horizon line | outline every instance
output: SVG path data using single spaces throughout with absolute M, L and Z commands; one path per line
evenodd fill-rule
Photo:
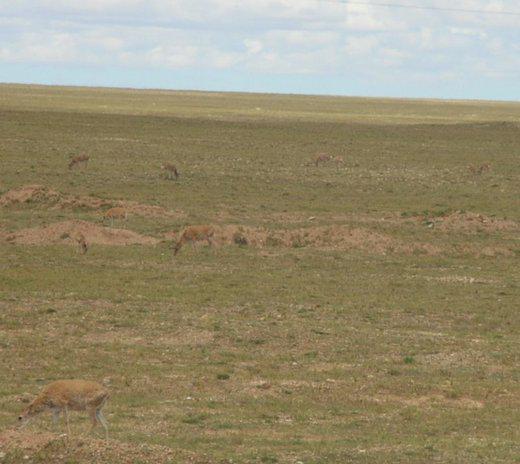
M 387 100 L 424 101 L 451 103 L 461 102 L 462 103 L 493 103 L 520 104 L 520 100 L 487 99 L 475 98 L 424 97 L 395 96 L 373 95 L 361 95 L 343 94 L 283 92 L 228 90 L 216 90 L 200 89 L 157 87 L 138 87 L 116 86 L 102 86 L 71 84 L 51 84 L 31 82 L 8 82 L 0 81 L 0 86 L 16 86 L 77 89 L 134 91 L 151 92 L 193 93 L 221 93 L 251 95 L 284 96 L 336 98 Z

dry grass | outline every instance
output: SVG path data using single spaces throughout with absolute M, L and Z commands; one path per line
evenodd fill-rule
M 433 102 L 159 92 L 2 86 L 0 109 L 2 175 L 0 196 L 0 462 L 69 462 L 320 463 L 516 462 L 520 456 L 518 424 L 519 228 L 519 105 L 478 102 Z M 17 414 L 42 385 L 54 379 L 79 377 L 105 382 L 113 394 L 106 408 L 112 438 L 106 443 L 97 435 L 83 435 L 90 425 L 83 415 L 72 415 L 73 437 L 63 437 L 44 416 L 22 431 L 14 430 Z M 173 259 L 170 243 L 186 225 L 212 224 L 216 247 L 188 246 Z M 101 222 L 104 210 L 121 206 L 129 212 L 128 219 L 106 228 Z M 344 165 L 309 166 L 309 160 L 320 151 L 345 158 Z M 69 171 L 66 164 L 72 154 L 89 153 L 89 166 Z M 165 180 L 159 166 L 174 161 L 182 173 L 177 182 Z M 81 232 L 91 246 L 85 255 L 78 253 L 73 237 Z M 468 165 L 493 165 L 479 176 L 468 171 Z

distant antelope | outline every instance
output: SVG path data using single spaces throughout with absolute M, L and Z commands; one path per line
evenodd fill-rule
M 122 219 L 126 220 L 128 216 L 127 210 L 125 208 L 121 207 L 113 207 L 106 211 L 103 216 L 103 222 L 108 219 L 110 219 L 111 223 L 112 227 L 113 226 L 114 220 L 117 219 Z
M 178 171 L 175 165 L 174 165 L 170 163 L 166 163 L 162 165 L 161 164 L 161 169 L 165 170 L 166 172 L 166 178 L 171 180 L 175 177 L 176 181 L 178 179 L 179 175 Z
M 344 164 L 344 160 L 342 156 L 335 156 L 333 159 L 333 160 L 336 164 L 337 165 L 339 166 L 340 164 Z
M 69 163 L 68 167 L 71 169 L 75 166 L 78 165 L 83 164 L 86 166 L 90 158 L 90 156 L 86 155 L 80 155 L 73 157 Z
M 491 170 L 491 166 L 488 162 L 483 164 L 479 166 L 472 165 L 469 165 L 468 168 L 471 174 L 476 175 L 480 175 Z
M 88 251 L 89 245 L 85 237 L 82 233 L 79 233 L 76 239 L 80 248 L 80 252 L 83 254 L 84 254 Z
M 211 226 L 190 226 L 185 229 L 177 243 L 174 248 L 174 254 L 175 256 L 184 244 L 190 242 L 193 244 L 198 241 L 206 241 L 210 247 L 212 244 L 212 240 L 211 240 L 214 235 L 214 228 Z
M 331 155 L 324 153 L 319 153 L 315 158 L 315 165 L 316 167 L 319 165 L 320 161 L 321 163 L 331 161 L 332 159 Z
M 25 426 L 31 418 L 47 410 L 52 411 L 54 424 L 58 421 L 61 412 L 65 415 L 68 434 L 70 435 L 70 429 L 68 415 L 68 410 L 83 411 L 88 411 L 92 421 L 92 431 L 99 423 L 103 426 L 107 440 L 108 438 L 108 424 L 102 413 L 102 409 L 109 397 L 109 392 L 105 387 L 96 382 L 81 380 L 59 380 L 51 383 L 44 387 L 40 393 L 19 416 L 20 426 Z
M 482 174 L 484 172 L 489 172 L 491 169 L 491 164 L 489 163 L 483 163 L 479 168 L 479 174 Z

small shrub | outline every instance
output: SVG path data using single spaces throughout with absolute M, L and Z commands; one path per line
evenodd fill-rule
M 277 457 L 273 455 L 265 454 L 260 457 L 260 460 L 262 463 L 273 464 L 278 462 L 278 458 Z
M 404 363 L 407 364 L 413 364 L 415 361 L 413 356 L 405 356 L 404 359 Z
M 295 236 L 297 237 L 293 237 L 292 240 L 291 244 L 292 248 L 301 248 L 305 246 L 305 244 L 299 236 Z
M 460 398 L 461 396 L 460 392 L 459 392 L 455 390 L 451 389 L 444 392 L 444 396 L 448 399 L 450 399 L 455 400 Z
M 277 238 L 271 235 L 267 236 L 265 244 L 267 245 L 265 246 L 279 246 L 282 244 L 280 239 Z
M 208 416 L 205 414 L 194 414 L 190 413 L 185 417 L 182 420 L 183 423 L 188 424 L 199 424 L 203 422 Z
M 220 373 L 216 376 L 218 380 L 228 380 L 230 377 L 230 375 L 226 373 Z
M 233 235 L 233 242 L 238 245 L 241 246 L 246 246 L 248 245 L 248 241 L 246 237 L 244 236 L 242 232 L 238 231 L 236 231 Z

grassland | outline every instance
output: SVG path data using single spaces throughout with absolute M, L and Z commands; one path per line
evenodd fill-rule
M 172 214 L 135 215 L 114 225 L 158 240 L 156 245 L 111 246 L 93 243 L 85 256 L 65 240 L 35 246 L 8 239 L 11 234 L 75 219 L 101 225 L 103 209 L 37 199 L 0 208 L 0 462 L 18 462 L 377 463 L 520 463 L 519 313 L 520 291 L 520 103 L 452 102 L 68 88 L 4 85 L 0 88 L 0 195 L 30 184 L 40 184 L 65 196 L 127 201 L 159 207 Z M 88 429 L 86 417 L 73 416 L 74 439 L 54 435 L 49 417 L 36 420 L 22 433 L 12 431 L 23 401 L 52 379 L 77 377 L 104 380 L 113 393 L 105 412 L 112 428 L 110 442 L 78 436 Z M 223 242 L 214 247 L 183 248 L 174 260 L 166 238 L 189 224 L 242 227 L 249 234 L 247 246 Z M 343 156 L 345 164 L 314 167 L 310 161 L 318 151 Z M 87 169 L 67 170 L 69 156 L 85 152 L 92 157 Z M 177 182 L 164 179 L 158 167 L 165 161 L 176 163 L 181 175 Z M 472 175 L 467 166 L 490 163 L 491 171 Z M 271 239 L 254 244 L 254 236 L 264 233 Z

